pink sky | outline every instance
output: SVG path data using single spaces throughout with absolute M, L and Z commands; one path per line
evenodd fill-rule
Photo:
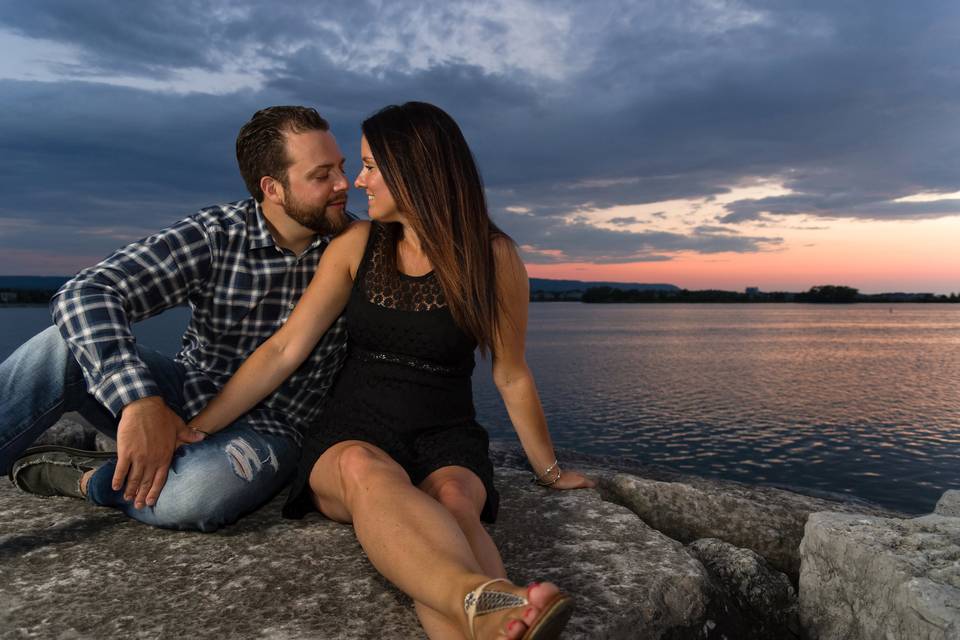
M 617 264 L 527 264 L 530 277 L 674 284 L 687 289 L 717 289 L 739 291 L 748 286 L 757 286 L 766 291 L 803 291 L 820 284 L 839 284 L 855 287 L 866 293 L 902 291 L 943 293 L 960 292 L 960 218 L 942 218 L 934 220 L 884 222 L 839 220 L 816 221 L 817 229 L 764 228 L 764 234 L 784 237 L 784 244 L 775 250 L 753 253 L 675 254 L 670 261 Z

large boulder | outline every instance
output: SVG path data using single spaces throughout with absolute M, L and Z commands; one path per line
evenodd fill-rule
M 775 568 L 796 580 L 800 570 L 799 548 L 807 518 L 811 513 L 826 510 L 859 512 L 886 515 L 891 513 L 864 505 L 846 504 L 769 487 L 746 485 L 734 482 L 705 479 L 667 482 L 648 479 L 626 474 L 615 474 L 611 476 L 600 476 L 600 487 L 605 498 L 625 506 L 635 513 L 649 525 L 670 537 L 685 543 L 702 538 L 718 538 L 739 547 L 754 550 Z
M 76 413 L 68 413 L 54 425 L 42 434 L 33 444 L 38 445 L 46 445 L 53 444 L 88 450 L 97 448 L 97 436 L 101 434 L 81 416 Z
M 810 516 L 801 548 L 800 613 L 803 625 L 811 639 L 875 640 L 880 638 L 921 640 L 960 640 L 960 519 L 935 514 L 912 519 L 898 519 L 836 513 L 815 513 Z
M 423 638 L 409 600 L 380 577 L 365 558 L 350 527 L 331 522 L 314 513 L 301 521 L 282 520 L 279 513 L 282 497 L 233 526 L 212 534 L 166 531 L 139 524 L 114 511 L 66 498 L 43 499 L 23 494 L 4 481 L 0 493 L 0 637 L 126 638 L 131 637 L 329 638 Z M 711 617 L 710 581 L 705 568 L 678 543 L 651 529 L 628 510 L 602 500 L 596 491 L 556 492 L 532 485 L 526 472 L 503 468 L 497 470 L 503 499 L 498 523 L 491 528 L 512 578 L 519 583 L 537 579 L 554 580 L 576 597 L 577 607 L 567 638 L 719 638 L 725 631 L 722 621 Z
M 720 591 L 729 598 L 745 631 L 737 636 L 743 640 L 750 638 L 762 639 L 777 638 L 785 640 L 800 637 L 797 596 L 787 576 L 771 567 L 760 555 L 748 549 L 739 548 L 721 540 L 709 538 L 689 543 L 688 548 L 703 564 L 708 570 Z

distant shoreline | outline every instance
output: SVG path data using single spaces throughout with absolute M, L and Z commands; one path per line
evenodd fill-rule
M 530 302 L 580 302 L 590 304 L 672 304 L 680 303 L 695 304 L 781 304 L 786 303 L 847 304 L 960 303 L 960 293 L 947 294 L 892 292 L 873 294 L 862 294 L 855 288 L 842 285 L 820 285 L 803 292 L 767 292 L 751 287 L 742 292 L 718 290 L 689 290 L 667 284 L 592 282 L 530 278 Z M 33 307 L 46 306 L 66 278 L 42 277 L 0 277 L 0 307 Z

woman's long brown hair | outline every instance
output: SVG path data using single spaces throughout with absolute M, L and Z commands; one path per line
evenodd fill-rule
M 406 214 L 438 279 L 455 322 L 466 333 L 474 337 L 482 354 L 492 352 L 498 325 L 496 278 L 492 241 L 497 236 L 506 237 L 489 218 L 483 185 L 475 160 L 459 127 L 447 113 L 432 104 L 418 102 L 387 106 L 364 121 L 362 129 L 378 167 L 399 209 Z

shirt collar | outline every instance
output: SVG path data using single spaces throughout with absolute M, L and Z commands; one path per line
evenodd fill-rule
M 253 206 L 247 208 L 246 217 L 248 246 L 251 250 L 276 246 L 268 227 L 259 202 L 255 200 L 251 200 Z

